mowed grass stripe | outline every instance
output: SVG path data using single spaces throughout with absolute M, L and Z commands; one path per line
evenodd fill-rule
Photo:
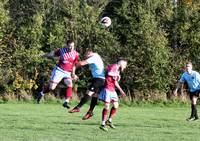
M 113 121 L 117 128 L 116 130 L 109 129 L 109 131 L 105 132 L 99 129 L 99 126 L 101 122 L 101 116 L 102 106 L 97 106 L 95 110 L 95 114 L 92 119 L 85 121 L 80 120 L 87 110 L 89 106 L 85 105 L 82 109 L 80 113 L 69 114 L 67 110 L 63 108 L 61 104 L 36 104 L 24 103 L 14 104 L 11 103 L 7 104 L 0 104 L 0 141 L 78 141 L 76 140 L 85 141 L 101 141 L 103 140 L 114 141 L 168 141 L 172 140 L 179 141 L 196 141 L 200 139 L 200 121 L 191 122 L 187 122 L 185 119 L 189 116 L 190 112 L 190 107 L 186 106 L 182 107 L 150 107 L 147 106 L 143 107 L 131 107 L 121 106 L 117 114 Z

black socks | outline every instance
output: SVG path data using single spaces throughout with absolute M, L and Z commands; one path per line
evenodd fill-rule
M 92 97 L 92 99 L 90 105 L 90 109 L 89 110 L 90 112 L 94 110 L 95 106 L 97 105 L 98 99 L 97 97 Z
M 84 94 L 84 96 L 76 107 L 76 108 L 80 108 L 91 99 L 91 96 L 90 96 L 86 94 L 85 96 Z
M 195 104 L 191 104 L 191 117 L 196 117 L 194 118 L 198 119 L 197 109 Z

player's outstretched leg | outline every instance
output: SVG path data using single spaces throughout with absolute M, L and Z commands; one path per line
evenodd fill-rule
M 71 113 L 80 112 L 80 108 L 86 103 L 90 100 L 91 96 L 90 96 L 86 94 L 81 100 L 78 105 L 68 112 Z

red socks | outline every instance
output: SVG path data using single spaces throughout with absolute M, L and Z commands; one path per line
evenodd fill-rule
M 66 92 L 66 99 L 73 97 L 72 96 L 72 87 L 67 87 Z
M 113 117 L 116 113 L 117 109 L 113 107 L 112 106 L 110 113 L 109 118 L 113 118 Z
M 107 114 L 108 110 L 104 108 L 102 112 L 102 121 L 106 121 L 107 117 Z

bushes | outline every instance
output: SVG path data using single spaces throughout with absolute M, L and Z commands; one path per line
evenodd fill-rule
M 119 40 L 121 44 L 121 53 L 129 59 L 129 64 L 128 71 L 125 76 L 124 85 L 128 86 L 128 90 L 133 94 L 134 91 L 139 91 L 149 95 L 151 91 L 155 91 L 160 90 L 160 92 L 165 92 L 168 90 L 173 78 L 173 71 L 170 64 L 172 57 L 171 51 L 168 45 L 168 41 L 166 32 L 164 28 L 160 25 L 156 11 L 165 1 L 159 3 L 146 1 L 137 2 L 126 0 L 120 5 L 120 8 L 114 9 L 112 14 L 116 16 L 116 30 L 114 31 L 116 36 L 119 36 Z
M 128 60 L 128 68 L 123 75 L 121 82 L 122 86 L 132 99 L 138 96 L 138 90 L 141 97 L 154 97 L 153 93 L 167 93 L 173 86 L 178 77 L 177 77 L 180 72 L 180 67 L 185 59 L 192 59 L 195 65 L 199 65 L 198 57 L 199 47 L 199 2 L 195 1 L 191 6 L 183 3 L 178 5 L 177 16 L 174 15 L 173 5 L 171 1 L 161 0 L 156 0 L 150 1 L 146 0 L 138 1 L 125 0 L 121 1 L 110 1 L 106 0 L 98 1 L 85 1 L 79 0 L 75 1 L 59 0 L 32 0 L 28 2 L 25 0 L 4 0 L 0 5 L 0 68 L 1 72 L 0 77 L 0 82 L 1 94 L 21 95 L 22 98 L 24 94 L 33 97 L 41 88 L 43 83 L 46 83 L 49 78 L 50 73 L 57 60 L 49 60 L 41 59 L 39 55 L 63 46 L 66 39 L 71 38 L 75 40 L 77 50 L 79 51 L 82 60 L 86 48 L 91 47 L 101 55 L 106 65 L 116 62 L 118 57 L 126 57 Z M 85 90 L 88 79 L 88 73 L 84 72 L 85 68 L 77 70 L 81 79 L 78 83 L 79 89 Z M 101 16 L 110 16 L 112 20 L 112 25 L 108 28 L 103 28 L 99 26 L 98 22 Z M 179 47 L 173 49 L 175 41 Z M 174 38 L 174 33 L 176 33 L 176 38 Z

